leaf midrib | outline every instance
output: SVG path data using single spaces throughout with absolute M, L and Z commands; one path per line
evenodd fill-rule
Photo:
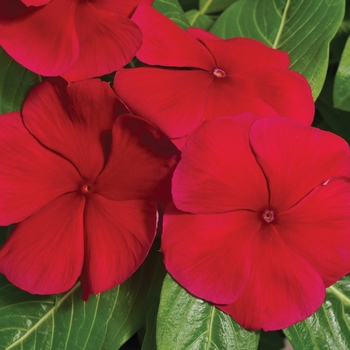
M 275 40 L 273 44 L 272 48 L 276 49 L 278 46 L 280 39 L 281 38 L 284 27 L 286 20 L 287 13 L 291 2 L 291 0 L 287 0 L 285 8 L 284 8 L 280 24 Z

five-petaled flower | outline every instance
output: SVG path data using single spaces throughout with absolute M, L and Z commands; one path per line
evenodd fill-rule
M 347 142 L 335 135 L 282 117 L 270 117 L 262 118 L 249 114 L 236 116 L 218 118 L 206 122 L 195 132 L 184 147 L 181 159 L 174 173 L 172 191 L 175 206 L 171 205 L 166 209 L 163 226 L 162 247 L 166 267 L 173 277 L 192 294 L 211 302 L 230 315 L 244 327 L 254 329 L 274 330 L 284 328 L 304 319 L 316 311 L 325 298 L 325 289 L 350 271 L 350 154 Z
M 291 118 L 310 125 L 314 114 L 314 106 L 310 88 L 305 78 L 299 74 L 288 69 L 290 63 L 288 54 L 271 48 L 260 42 L 249 38 L 235 38 L 224 40 L 202 30 L 192 28 L 186 32 L 166 17 L 152 8 L 141 4 L 136 10 L 132 19 L 141 29 L 143 37 L 143 43 L 136 55 L 142 62 L 158 67 L 143 67 L 118 70 L 113 86 L 117 94 L 133 112 L 144 117 L 163 131 L 181 149 L 187 138 L 203 121 L 217 117 L 247 112 L 254 113 L 264 116 L 282 116 Z
M 119 69 L 129 63 L 141 45 L 142 37 L 139 28 L 129 18 L 140 3 L 151 5 L 153 0 L 112 1 L 98 0 L 92 1 L 86 0 L 0 0 L 0 45 L 20 64 L 37 73 L 46 76 L 56 76 L 61 75 L 68 81 L 76 81 L 103 75 Z
M 0 115 L 0 147 L 2 158 L 0 165 L 0 225 L 18 223 L 0 251 L 0 270 L 15 285 L 32 293 L 43 294 L 53 294 L 68 290 L 81 277 L 85 300 L 92 293 L 99 293 L 120 284 L 138 268 L 148 253 L 156 233 L 157 215 L 157 200 L 165 200 L 170 194 L 171 175 L 177 160 L 178 152 L 169 139 L 148 123 L 130 115 L 119 115 L 126 111 L 108 84 L 99 80 L 89 80 L 67 85 L 47 81 L 38 85 L 32 90 L 24 103 L 22 111 Z

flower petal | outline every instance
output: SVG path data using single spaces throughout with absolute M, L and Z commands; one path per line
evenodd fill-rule
M 90 2 L 80 2 L 75 13 L 75 22 L 79 43 L 80 51 L 79 56 L 73 67 L 67 72 L 62 75 L 67 81 L 75 81 L 103 75 L 118 70 L 131 61 L 134 56 L 141 45 L 142 37 L 140 29 L 130 20 L 110 12 L 103 11 L 97 8 Z
M 210 86 L 207 93 L 207 97 L 203 119 L 206 120 L 229 115 L 234 115 L 242 113 L 251 113 L 263 116 L 277 116 L 278 114 L 273 107 L 258 97 L 252 97 L 245 93 L 245 91 L 236 86 L 234 78 L 228 77 L 223 78 L 214 78 L 214 80 Z
M 245 287 L 248 280 L 250 271 L 251 251 L 252 240 L 262 224 L 258 218 L 258 214 L 250 211 L 236 211 L 222 214 L 204 215 L 190 214 L 178 211 L 173 205 L 169 205 L 166 210 L 163 225 L 162 245 L 161 249 L 164 255 L 164 262 L 167 269 L 174 278 L 179 283 L 191 293 L 200 298 L 220 304 L 225 304 L 235 301 Z
M 26 127 L 46 146 L 61 154 L 75 164 L 83 177 L 92 181 L 100 173 L 105 162 L 103 146 L 101 139 L 104 133 L 111 130 L 115 117 L 114 111 L 120 104 L 108 83 L 97 80 L 90 80 L 72 84 L 67 87 L 63 87 L 58 84 L 46 81 L 36 86 L 29 94 L 24 104 L 22 113 Z
M 65 292 L 72 287 L 78 278 L 82 270 L 84 250 L 83 225 L 83 215 L 85 199 L 75 193 L 71 193 L 59 197 L 36 213 L 17 225 L 4 245 L 0 250 L 0 272 L 6 275 L 9 281 L 20 288 L 34 294 L 53 294 Z
M 337 176 L 350 176 L 350 152 L 347 143 L 337 135 L 304 125 L 286 118 L 270 117 L 256 121 L 252 126 L 250 132 L 250 141 L 252 147 L 269 183 L 270 195 L 270 207 L 280 212 L 289 209 L 308 194 L 312 190 L 332 177 Z
M 22 65 L 38 74 L 49 76 L 56 76 L 62 74 L 72 67 L 79 54 L 79 49 L 78 38 L 75 30 L 74 17 L 77 2 L 68 0 L 56 0 L 50 2 L 45 6 L 34 9 L 29 9 L 25 15 L 20 16 L 16 11 L 17 4 L 11 7 L 15 9 L 16 17 L 12 17 L 11 12 L 6 10 L 5 15 L 0 15 L 0 44 L 10 56 Z M 0 3 L 1 10 L 6 5 Z
M 36 6 L 36 7 L 45 5 L 52 1 L 53 0 L 20 0 L 27 6 Z
M 84 301 L 92 293 L 96 294 L 114 287 L 118 285 L 131 276 L 144 260 L 148 253 L 155 237 L 157 216 L 157 206 L 155 202 L 139 201 L 112 201 L 101 196 L 94 194 L 88 198 L 84 215 L 85 227 L 85 258 L 82 279 L 82 284 L 84 292 Z
M 326 183 L 318 187 L 292 208 L 278 215 L 278 222 L 276 219 L 276 226 L 286 244 L 308 261 L 321 276 L 327 288 L 343 276 L 350 272 L 350 237 L 349 233 L 350 221 L 350 182 L 349 178 L 332 178 Z
M 98 0 L 93 2 L 93 5 L 98 8 L 109 12 L 112 12 L 121 16 L 126 17 L 130 17 L 137 6 L 142 3 L 148 4 L 150 6 L 153 4 L 154 0 L 138 0 L 118 1 L 102 0 Z
M 277 67 L 264 67 L 233 75 L 232 77 L 237 85 L 247 96 L 258 98 L 270 105 L 277 111 L 280 116 L 289 118 L 308 125 L 311 125 L 314 115 L 314 104 L 310 87 L 306 79 L 299 74 L 290 70 L 284 69 Z
M 200 41 L 206 39 L 223 41 L 224 39 L 221 38 L 207 31 L 200 28 L 191 27 L 186 30 L 187 33 L 196 39 Z
M 174 67 L 189 67 L 200 68 L 205 70 L 212 71 L 215 67 L 215 60 L 205 46 L 188 34 L 168 18 L 156 10 L 145 4 L 140 4 L 131 19 L 138 25 L 142 32 L 143 39 L 143 43 L 140 49 L 137 53 L 137 58 L 146 63 L 152 65 L 158 65 Z
M 234 75 L 238 73 L 252 70 L 263 67 L 269 66 L 275 68 L 288 68 L 290 62 L 288 54 L 285 52 L 271 48 L 259 41 L 249 38 L 234 38 L 226 40 L 218 40 L 202 39 L 204 44 L 212 54 L 216 61 L 217 67 L 225 71 L 227 75 Z
M 243 292 L 233 304 L 216 306 L 232 316 L 242 327 L 254 330 L 264 329 L 265 331 L 276 330 L 288 327 L 306 318 L 316 311 L 322 305 L 325 295 L 325 287 L 320 277 L 312 267 L 296 253 L 285 244 L 273 224 L 264 224 L 261 228 L 252 248 L 251 261 L 251 271 L 248 284 Z
M 71 163 L 43 147 L 28 131 L 24 126 L 19 113 L 14 112 L 2 115 L 0 118 L 0 148 L 1 152 L 0 173 L 0 225 L 5 226 L 22 220 L 33 214 L 59 196 L 64 193 L 77 190 L 79 185 L 82 180 L 79 174 Z
M 208 88 L 215 77 L 211 74 L 200 70 L 173 70 L 147 67 L 121 70 L 116 74 L 113 87 L 116 93 L 127 106 L 136 114 L 144 118 L 162 130 L 168 137 L 173 138 L 181 137 L 189 134 L 195 130 L 202 122 L 203 115 Z
M 185 145 L 180 161 L 174 173 L 172 191 L 174 203 L 177 208 L 184 211 L 194 213 L 219 213 L 243 209 L 258 211 L 265 210 L 268 204 L 268 191 L 265 178 L 250 148 L 248 136 L 250 126 L 259 117 L 248 114 L 243 114 L 238 116 L 217 118 L 206 122 L 195 132 Z
M 110 156 L 105 168 L 94 184 L 94 190 L 108 199 L 116 200 L 152 199 L 161 200 L 166 202 L 171 199 L 171 178 L 175 167 L 179 159 L 179 152 L 169 139 L 153 126 L 140 119 L 125 115 L 118 118 L 113 128 L 112 141 Z

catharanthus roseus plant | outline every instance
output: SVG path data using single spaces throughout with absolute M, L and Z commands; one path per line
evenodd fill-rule
M 266 116 L 278 115 L 294 119 L 310 125 L 314 114 L 314 107 L 310 88 L 306 80 L 299 74 L 288 69 L 290 60 L 287 53 L 270 48 L 258 41 L 246 38 L 235 38 L 224 40 L 202 30 L 190 28 L 187 33 L 162 14 L 148 6 L 140 5 L 131 19 L 142 29 L 143 43 L 136 55 L 138 59 L 145 63 L 156 67 L 144 67 L 120 70 L 115 76 L 114 87 L 117 94 L 127 105 L 130 109 L 156 125 L 172 139 L 178 139 L 191 134 L 203 121 L 217 117 L 245 112 L 250 112 Z M 185 140 L 173 140 L 181 148 Z
M 141 264 L 149 251 L 156 233 L 157 219 L 157 200 L 166 200 L 170 188 L 170 178 L 177 159 L 177 151 L 168 139 L 147 123 L 129 115 L 116 117 L 125 110 L 107 83 L 95 80 L 66 85 L 44 82 L 31 91 L 25 102 L 21 113 L 15 112 L 0 116 L 0 146 L 2 157 L 0 168 L 0 225 L 6 225 L 19 222 L 10 237 L 0 251 L 0 270 L 15 285 L 32 293 L 41 294 L 61 293 L 71 288 L 80 276 L 86 300 L 90 293 L 98 293 L 118 285 L 130 276 Z
M 68 81 L 76 81 L 103 75 L 114 71 L 129 63 L 141 45 L 142 37 L 139 28 L 129 18 L 139 3 L 144 3 L 151 5 L 153 0 L 114 1 L 48 0 L 12 0 L 0 0 L 0 44 L 14 59 L 27 68 L 39 74 L 47 76 L 56 76 L 61 75 Z
M 162 246 L 166 268 L 177 281 L 194 295 L 216 304 L 218 308 L 231 315 L 242 326 L 251 329 L 275 330 L 288 327 L 314 313 L 324 301 L 325 289 L 350 271 L 350 152 L 347 143 L 336 135 L 283 118 L 273 117 L 261 118 L 250 114 L 230 117 L 224 117 L 205 122 L 190 138 L 183 150 L 182 157 L 174 173 L 172 190 L 175 207 L 171 204 L 165 213 Z
M 0 0 L 0 346 L 6 349 L 118 349 L 132 337 L 128 350 L 170 350 L 209 349 L 232 350 L 283 349 L 286 336 L 295 350 L 350 349 L 350 273 L 350 231 L 350 157 L 348 144 L 330 130 L 350 141 L 350 82 L 348 13 L 343 14 L 346 0 Z

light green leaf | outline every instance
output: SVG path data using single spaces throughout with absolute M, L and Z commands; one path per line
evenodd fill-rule
M 316 99 L 322 88 L 325 78 L 328 65 L 329 43 L 336 33 L 344 16 L 345 0 L 241 0 L 228 8 L 217 20 L 211 30 L 215 34 L 224 38 L 228 38 L 240 36 L 254 38 L 263 42 L 269 46 L 288 52 L 291 60 L 290 68 L 300 73 L 306 77 L 312 88 L 314 98 Z
M 185 30 L 190 26 L 183 10 L 181 6 L 178 1 L 179 0 L 155 0 L 153 4 L 153 7 L 163 14 L 169 18 L 178 25 Z
M 32 87 L 41 81 L 40 76 L 26 69 L 17 63 L 0 47 L 0 114 L 15 111 L 19 111 L 27 94 Z
M 119 286 L 96 296 L 92 295 L 87 302 L 83 302 L 81 289 L 78 284 L 66 293 L 55 296 L 42 296 L 32 295 L 20 290 L 9 283 L 2 274 L 0 278 L 0 349 L 15 350 L 19 349 L 32 350 L 47 349 L 54 350 L 89 349 L 93 350 L 106 349 L 117 349 L 135 333 L 145 322 L 145 315 L 148 309 L 159 297 L 159 292 L 165 272 L 162 262 L 162 257 L 155 246 L 142 266 L 131 278 Z
M 199 9 L 202 14 L 207 14 L 219 12 L 223 11 L 235 2 L 239 1 L 237 0 L 200 0 L 199 3 Z
M 180 286 L 167 274 L 162 289 L 157 322 L 157 350 L 164 350 L 174 349 L 179 350 L 238 350 L 242 349 L 247 350 L 253 350 L 257 349 L 259 338 L 259 332 L 248 331 L 241 328 L 232 318 L 210 304 L 193 296 Z
M 208 16 L 194 9 L 187 12 L 185 14 L 191 27 L 200 28 L 209 31 L 213 24 L 214 24 L 214 20 Z
M 350 112 L 350 36 L 347 41 L 343 52 L 341 58 L 335 78 L 334 84 L 333 97 L 334 107 Z
M 335 284 L 327 289 L 326 300 L 317 312 L 304 321 L 294 325 L 284 330 L 284 332 L 290 341 L 295 350 L 309 349 L 316 350 L 350 350 L 350 276 L 346 276 Z

